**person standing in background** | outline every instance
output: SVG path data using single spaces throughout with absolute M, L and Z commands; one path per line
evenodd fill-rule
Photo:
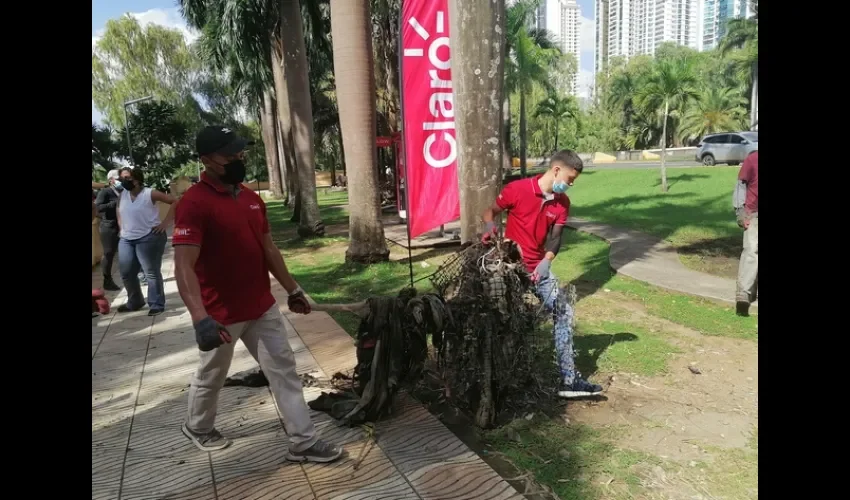
M 164 312 L 165 300 L 164 285 L 161 271 L 162 259 L 167 241 L 166 229 L 173 219 L 177 200 L 172 196 L 144 186 L 144 175 L 141 169 L 125 167 L 120 170 L 119 177 L 124 188 L 121 193 L 117 211 L 120 230 L 119 253 L 119 266 L 122 280 L 127 292 L 127 303 L 118 307 L 118 312 L 127 312 L 139 310 L 145 305 L 145 298 L 142 292 L 137 274 L 141 268 L 147 278 L 149 316 L 155 316 Z M 157 201 L 171 205 L 170 209 L 164 220 L 160 221 Z
M 120 183 L 117 168 L 107 172 L 107 185 L 98 192 L 95 204 L 97 208 L 97 213 L 100 218 L 99 234 L 103 250 L 103 257 L 101 261 L 101 268 L 103 276 L 103 289 L 110 291 L 117 291 L 122 288 L 113 281 L 112 268 L 115 255 L 118 249 L 119 237 L 119 229 L 117 217 L 117 207 L 122 187 Z
M 745 160 L 739 172 L 738 179 L 739 184 L 736 189 L 736 212 L 738 224 L 744 231 L 743 242 L 743 249 L 739 263 L 736 291 L 736 314 L 740 316 L 748 316 L 751 303 L 757 300 L 758 286 L 758 151 L 754 151 Z M 743 199 L 743 204 L 739 201 Z

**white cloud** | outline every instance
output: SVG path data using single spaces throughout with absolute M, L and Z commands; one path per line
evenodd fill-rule
M 173 29 L 179 30 L 183 35 L 188 45 L 193 42 L 199 37 L 198 32 L 188 27 L 182 17 L 178 8 L 171 8 L 167 9 L 152 9 L 138 13 L 126 13 L 135 18 L 139 23 L 143 27 L 153 24 Z M 105 26 L 95 30 L 92 34 L 92 50 L 94 50 L 96 43 L 103 35 L 105 31 Z M 102 116 L 96 109 L 92 101 L 92 121 L 95 123 L 102 123 Z

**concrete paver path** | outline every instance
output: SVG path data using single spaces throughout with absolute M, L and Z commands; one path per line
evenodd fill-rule
M 415 400 L 401 396 L 396 416 L 377 424 L 377 441 L 355 471 L 354 464 L 361 450 L 369 445 L 361 428 L 338 427 L 325 413 L 311 412 L 321 436 L 345 445 L 350 456 L 332 465 L 290 464 L 283 460 L 287 442 L 281 419 L 268 388 L 223 387 L 216 426 L 234 441 L 230 448 L 212 453 L 200 452 L 179 430 L 186 413 L 189 380 L 197 365 L 198 355 L 190 318 L 177 293 L 170 246 L 163 261 L 167 307 L 164 314 L 154 318 L 146 316 L 147 310 L 124 314 L 115 313 L 92 320 L 92 498 L 99 500 L 172 499 L 194 500 L 325 499 L 437 499 L 519 499 L 524 498 Z M 325 380 L 337 371 L 351 370 L 356 362 L 352 339 L 324 312 L 297 317 L 286 310 L 286 293 L 277 287 L 275 293 L 286 315 L 289 340 L 296 355 L 298 371 Z M 237 347 L 230 373 L 255 368 L 256 364 L 241 343 Z M 321 389 L 304 388 L 307 401 L 319 396 Z M 127 297 L 122 290 L 113 300 L 113 312 Z

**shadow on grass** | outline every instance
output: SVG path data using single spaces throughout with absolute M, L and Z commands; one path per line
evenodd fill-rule
M 698 179 L 706 179 L 711 177 L 705 174 L 697 174 L 681 173 L 672 177 L 668 175 L 668 189 L 672 188 L 678 184 L 692 182 Z M 661 187 L 661 180 L 660 178 L 656 180 L 654 185 L 657 187 Z
M 616 343 L 623 342 L 631 342 L 639 340 L 639 337 L 633 333 L 623 332 L 612 334 L 599 334 L 579 335 L 574 338 L 574 345 L 576 354 L 575 363 L 577 370 L 585 377 L 589 377 L 595 374 L 599 371 L 598 361 L 605 351 L 611 347 Z

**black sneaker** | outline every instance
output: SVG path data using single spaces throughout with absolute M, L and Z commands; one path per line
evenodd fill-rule
M 558 393 L 559 397 L 566 398 L 572 398 L 592 396 L 600 394 L 603 390 L 601 386 L 589 382 L 583 379 L 577 377 L 571 385 L 562 385 Z
M 750 303 L 745 301 L 736 301 L 736 315 L 743 317 L 748 317 L 749 313 Z
M 307 461 L 311 462 L 324 463 L 332 462 L 340 458 L 343 454 L 344 450 L 341 446 L 333 445 L 322 440 L 318 440 L 309 448 L 300 452 L 288 451 L 285 456 L 286 460 L 294 462 L 303 462 Z
M 163 313 L 165 309 L 159 308 L 151 308 L 148 313 L 147 315 L 150 316 L 156 316 Z
M 103 289 L 107 290 L 108 291 L 120 291 L 121 287 L 117 285 L 111 277 L 108 277 L 104 279 L 103 284 Z
M 232 444 L 230 440 L 221 435 L 219 431 L 215 429 L 206 433 L 196 433 L 188 428 L 185 421 L 182 426 L 182 433 L 189 438 L 198 449 L 207 452 L 219 450 L 226 448 Z
M 117 308 L 117 312 L 121 313 L 132 312 L 140 310 L 140 309 L 145 306 L 142 306 L 136 308 L 132 308 L 127 305 L 128 304 L 123 304 Z

